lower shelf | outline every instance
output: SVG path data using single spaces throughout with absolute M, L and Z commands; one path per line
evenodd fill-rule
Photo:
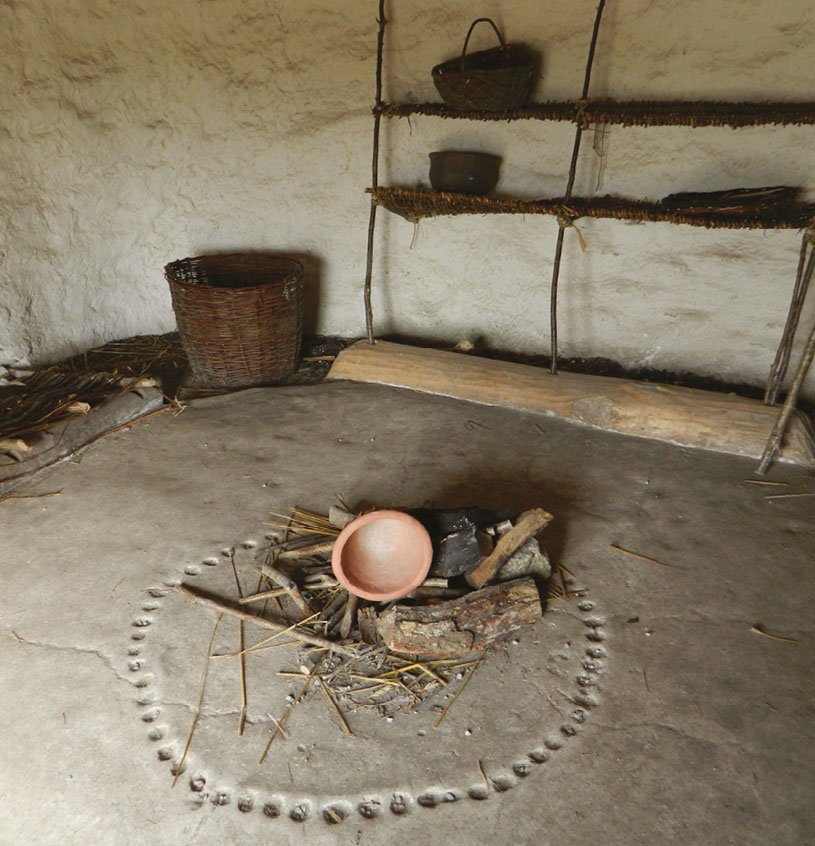
M 673 386 L 581 374 L 563 373 L 553 376 L 541 368 L 379 341 L 372 345 L 361 341 L 340 353 L 327 378 L 376 383 L 535 413 L 545 414 L 618 433 L 670 442 L 678 445 L 759 458 L 781 409 L 732 395 Z M 805 415 L 795 411 L 782 446 L 781 459 L 807 466 L 815 466 L 815 433 Z
M 376 204 L 413 222 L 426 217 L 465 214 L 530 214 L 562 216 L 570 221 L 588 217 L 636 221 L 667 222 L 709 228 L 742 229 L 804 229 L 815 217 L 815 204 L 794 203 L 770 214 L 741 213 L 737 214 L 695 213 L 678 213 L 665 208 L 658 203 L 610 196 L 592 198 L 572 197 L 566 205 L 563 198 L 528 200 L 505 196 L 486 196 L 394 187 L 380 187 L 368 190 Z

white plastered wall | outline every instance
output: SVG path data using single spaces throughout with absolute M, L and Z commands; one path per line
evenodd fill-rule
M 50 361 L 114 338 L 173 329 L 174 321 L 162 268 L 168 260 L 213 251 L 274 249 L 303 255 L 316 293 L 307 329 L 351 337 L 365 332 L 362 306 L 376 39 L 376 0 L 174 0 L 169 4 L 148 0 L 0 0 L 0 364 Z M 565 356 L 604 356 L 628 366 L 683 370 L 762 385 L 783 327 L 801 239 L 798 232 L 714 231 L 664 224 L 583 221 L 578 224 L 589 249 L 584 254 L 568 232 L 561 276 L 560 351 Z M 374 280 L 375 331 L 441 339 L 478 338 L 494 347 L 537 353 L 548 351 L 548 291 L 557 224 L 547 217 L 459 217 L 425 221 L 418 227 L 383 212 L 378 217 Z M 815 100 L 815 16 L 806 0 L 608 0 L 598 45 L 591 95 L 627 98 Z M 602 161 L 586 132 L 575 191 L 657 199 L 674 191 L 782 184 L 799 185 L 815 200 L 815 127 L 610 129 Z M 579 96 L 595 1 L 495 0 L 475 6 L 468 0 L 389 0 L 385 66 L 385 99 L 438 99 L 429 76 L 432 65 L 457 53 L 471 19 L 489 13 L 511 40 L 524 40 L 544 54 L 538 100 Z M 559 195 L 565 186 L 574 127 L 564 123 L 485 124 L 417 117 L 383 123 L 381 182 L 426 184 L 428 151 L 453 146 L 494 151 L 505 157 L 499 190 L 529 197 Z M 474 50 L 493 44 L 489 29 L 474 34 Z M 814 319 L 812 302 L 803 315 L 806 329 Z

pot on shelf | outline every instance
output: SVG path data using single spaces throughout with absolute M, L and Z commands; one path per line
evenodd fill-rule
M 490 193 L 496 186 L 499 176 L 501 157 L 493 154 L 471 151 L 449 151 L 430 152 L 430 167 L 429 176 L 432 187 L 438 191 L 454 192 L 481 195 Z

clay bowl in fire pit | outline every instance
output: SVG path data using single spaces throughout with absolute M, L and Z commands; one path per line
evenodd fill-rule
M 431 563 L 433 551 L 429 534 L 419 521 L 403 512 L 388 510 L 371 511 L 355 519 L 342 530 L 334 545 L 332 555 L 332 569 L 338 581 L 350 592 L 362 598 L 375 601 L 387 601 L 405 596 L 424 581 Z

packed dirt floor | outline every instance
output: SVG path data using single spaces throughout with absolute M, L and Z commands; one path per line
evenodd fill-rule
M 612 435 L 554 419 L 383 387 L 342 382 L 247 391 L 191 401 L 181 414 L 163 413 L 100 440 L 82 454 L 38 476 L 0 504 L 0 709 L 0 844 L 128 846 L 300 844 L 649 844 L 815 845 L 815 709 L 813 702 L 815 479 L 811 471 L 780 464 L 758 485 L 752 460 Z M 437 729 L 435 711 L 398 714 L 389 722 L 373 712 L 346 714 L 355 736 L 346 735 L 318 690 L 296 707 L 262 765 L 259 755 L 299 681 L 275 673 L 299 668 L 293 648 L 279 648 L 247 661 L 248 726 L 242 737 L 236 731 L 241 694 L 234 662 L 213 660 L 181 776 L 172 787 L 193 717 L 215 614 L 185 601 L 172 587 L 184 582 L 217 591 L 234 582 L 229 553 L 266 544 L 271 516 L 295 505 L 325 514 L 340 494 L 350 506 L 543 507 L 555 517 L 540 539 L 553 560 L 567 567 L 582 595 L 547 603 L 542 620 L 490 652 Z M 213 642 L 217 652 L 237 648 L 237 624 L 224 619 Z

